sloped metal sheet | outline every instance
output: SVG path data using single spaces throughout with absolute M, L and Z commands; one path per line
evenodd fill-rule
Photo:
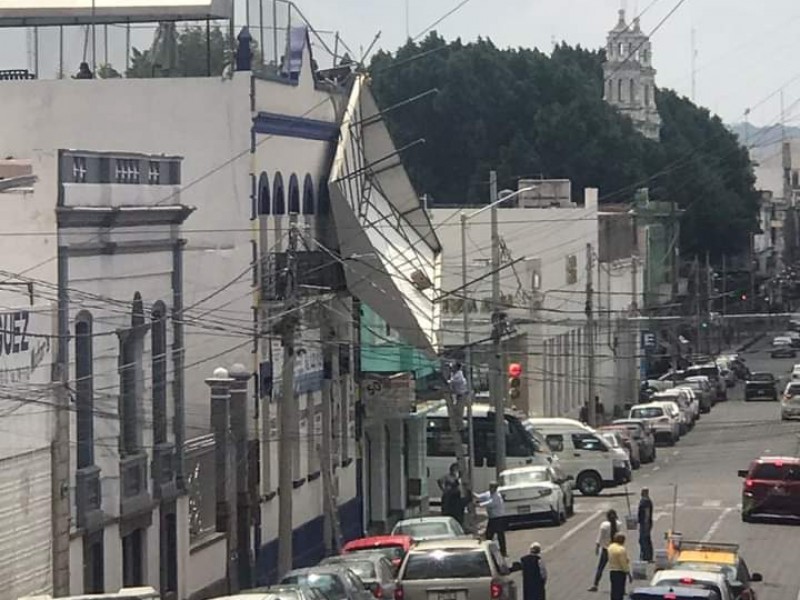
M 51 456 L 49 447 L 8 458 L 0 460 L 0 557 L 0 579 L 3 589 L 1 595 L 10 598 L 38 594 L 52 593 L 51 546 Z
M 71 25 L 79 25 L 109 23 L 228 19 L 231 15 L 232 0 L 0 0 L 0 27 Z
M 395 331 L 408 343 L 432 356 L 437 353 L 439 346 L 439 305 L 434 302 L 440 283 L 440 245 L 409 179 L 365 79 L 362 75 L 354 83 L 342 123 L 339 142 L 329 181 L 332 208 L 349 290 L 372 308 Z M 423 290 L 413 282 L 420 279 L 429 281 L 431 286 Z

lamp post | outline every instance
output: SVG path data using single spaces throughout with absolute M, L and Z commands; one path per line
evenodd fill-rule
M 497 208 L 499 204 L 525 192 L 535 190 L 538 186 L 526 187 L 502 196 L 497 200 L 496 179 L 495 171 L 491 172 L 492 199 L 491 203 L 469 214 L 462 211 L 460 215 L 461 237 L 461 245 L 462 293 L 465 299 L 462 303 L 463 323 L 463 343 L 465 351 L 464 365 L 468 388 L 467 409 L 468 435 L 468 478 L 470 487 L 474 480 L 474 463 L 475 459 L 474 448 L 473 408 L 474 392 L 472 381 L 472 356 L 470 340 L 469 324 L 467 268 L 466 231 L 468 221 L 487 210 L 492 210 L 492 245 L 496 244 L 498 239 L 497 228 Z M 502 425 L 504 430 L 502 403 L 502 399 L 492 398 L 496 407 L 500 406 L 501 410 L 496 410 L 496 420 Z M 496 272 L 500 265 L 492 265 Z

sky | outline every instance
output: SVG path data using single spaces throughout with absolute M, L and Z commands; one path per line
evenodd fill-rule
M 786 123 L 800 124 L 800 39 L 796 34 L 800 26 L 800 2 L 796 0 L 686 0 L 652 37 L 654 65 L 658 71 L 656 83 L 692 97 L 692 30 L 695 29 L 696 67 L 696 101 L 730 123 L 744 121 L 744 111 L 750 107 L 750 122 L 759 126 L 780 121 L 781 105 L 779 89 L 783 89 Z M 616 23 L 618 10 L 627 3 L 628 15 L 642 13 L 642 29 L 649 34 L 680 0 L 523 0 L 469 0 L 464 6 L 435 28 L 447 39 L 473 40 L 480 36 L 489 38 L 500 47 L 537 47 L 542 50 L 551 50 L 554 41 L 594 48 L 604 46 L 607 33 Z M 414 37 L 463 0 L 297 0 L 298 5 L 315 28 L 331 32 L 338 31 L 345 43 L 357 53 L 368 47 L 377 33 L 381 34 L 376 47 L 393 51 L 407 39 L 406 1 L 409 7 L 408 32 Z M 323 64 L 329 59 L 318 49 L 318 61 Z M 325 33 L 323 39 L 333 39 L 333 34 Z
M 323 46 L 333 49 L 336 31 L 353 54 L 360 55 L 379 37 L 373 48 L 393 51 L 408 39 L 428 30 L 433 23 L 463 2 L 467 2 L 435 27 L 448 41 L 459 37 L 466 42 L 481 37 L 490 38 L 498 47 L 536 47 L 547 52 L 560 41 L 591 48 L 604 47 L 608 31 L 617 23 L 617 11 L 625 5 L 629 16 L 641 13 L 642 30 L 649 33 L 679 4 L 681 4 L 652 36 L 653 58 L 658 86 L 671 88 L 688 97 L 692 97 L 692 31 L 695 30 L 696 68 L 696 102 L 731 123 L 742 122 L 747 108 L 752 125 L 770 125 L 780 121 L 782 89 L 787 125 L 800 125 L 800 35 L 800 0 L 294 0 L 296 4 L 318 33 L 322 41 L 315 41 L 315 57 L 322 67 L 331 65 L 332 57 Z M 34 37 L 23 30 L 0 30 L 0 68 L 33 68 L 31 45 Z M 109 61 L 122 72 L 125 67 L 125 28 L 117 26 L 97 32 L 98 64 L 102 63 L 103 39 L 109 39 Z M 39 32 L 39 73 L 44 62 L 54 74 L 57 69 L 59 41 L 57 28 Z M 88 53 L 87 37 L 75 27 L 65 44 L 65 70 L 72 72 Z M 270 19 L 273 0 L 235 0 L 237 27 L 247 22 L 245 6 L 249 1 L 251 25 L 257 20 L 259 2 L 263 3 L 265 19 Z M 133 45 L 146 49 L 152 40 L 153 25 L 137 26 L 132 35 Z

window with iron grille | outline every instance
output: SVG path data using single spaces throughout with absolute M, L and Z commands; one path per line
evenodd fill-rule
M 148 180 L 149 185 L 158 185 L 160 181 L 160 163 L 157 161 L 149 161 Z
M 73 160 L 73 181 L 76 183 L 86 183 L 87 170 L 86 157 L 75 156 L 72 160 Z
M 116 159 L 115 178 L 116 183 L 131 184 L 137 184 L 140 180 L 140 172 L 139 163 L 137 160 L 129 159 Z

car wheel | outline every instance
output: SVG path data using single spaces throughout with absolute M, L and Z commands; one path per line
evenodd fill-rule
M 753 521 L 752 517 L 749 513 L 743 512 L 741 514 L 741 518 L 742 522 L 748 523 L 752 523 Z
M 602 480 L 596 472 L 591 471 L 589 472 L 585 472 L 579 475 L 576 483 L 578 488 L 582 495 L 589 496 L 597 496 L 602 490 L 603 485 Z
M 677 441 L 676 437 L 673 435 L 671 435 L 668 441 L 668 446 L 675 446 L 675 445 Z
M 637 470 L 640 469 L 641 465 L 641 460 L 631 461 L 631 466 L 633 470 Z

